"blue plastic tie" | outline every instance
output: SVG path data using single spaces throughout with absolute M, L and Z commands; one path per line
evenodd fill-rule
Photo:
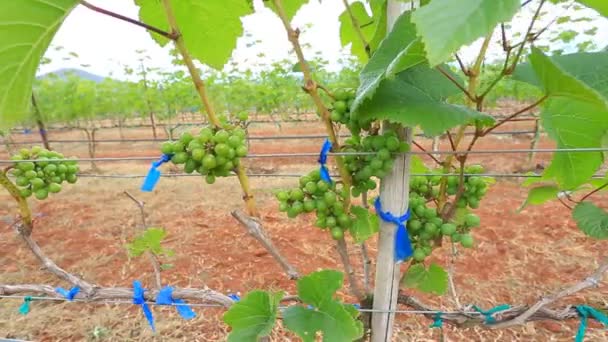
M 483 315 L 485 318 L 485 323 L 487 324 L 491 324 L 496 323 L 496 319 L 492 315 L 498 312 L 507 310 L 511 307 L 507 304 L 503 304 L 495 307 L 489 310 L 485 311 L 480 308 L 479 307 L 474 305 L 472 308 L 476 311 Z
M 32 301 L 32 297 L 30 296 L 26 296 L 25 298 L 24 296 L 24 301 L 20 307 L 19 308 L 19 313 L 22 315 L 27 315 L 30 311 L 30 302 Z
M 382 205 L 379 197 L 377 197 L 374 203 L 377 215 L 385 222 L 395 224 L 397 227 L 395 238 L 395 261 L 400 262 L 406 260 L 413 255 L 413 250 L 409 235 L 404 224 L 410 217 L 411 213 L 409 207 L 405 214 L 399 217 L 395 217 L 389 212 L 382 211 Z
M 595 319 L 602 324 L 608 328 L 608 316 L 596 309 L 592 307 L 585 305 L 579 305 L 574 307 L 581 318 L 580 324 L 575 338 L 575 342 L 583 342 L 585 335 L 587 326 L 588 318 L 590 317 Z
M 140 305 L 144 314 L 144 315 L 148 322 L 153 332 L 155 332 L 154 319 L 151 311 L 148 305 L 145 300 L 144 294 L 145 290 L 142 286 L 141 282 L 136 279 L 133 283 L 133 292 L 134 290 L 133 299 L 133 304 Z
M 76 286 L 74 287 L 72 287 L 69 291 L 64 289 L 64 288 L 58 287 L 54 290 L 61 295 L 69 301 L 73 301 L 74 297 L 80 292 L 80 288 Z
M 443 328 L 443 319 L 442 317 L 443 313 L 441 312 L 437 312 L 434 316 L 434 322 L 428 327 L 431 328 Z
M 361 307 L 360 304 L 354 303 L 356 304 L 352 304 L 355 308 L 356 309 L 358 310 L 362 308 Z
M 170 305 L 179 304 L 175 306 L 178 313 L 183 319 L 188 320 L 195 318 L 196 314 L 188 304 L 187 306 L 185 301 L 181 299 L 176 299 L 172 297 L 173 288 L 169 286 L 164 286 L 159 292 L 156 299 L 156 304 L 163 305 Z
M 332 146 L 331 142 L 327 139 L 326 139 L 323 144 L 319 157 L 318 162 L 320 165 L 320 176 L 322 180 L 328 183 L 332 183 L 331 177 L 330 176 L 329 171 L 326 165 L 328 152 L 331 150 Z
M 30 134 L 31 133 L 31 129 L 24 129 L 23 132 L 25 134 Z
M 228 294 L 228 297 L 232 299 L 232 300 L 236 302 L 240 301 L 241 298 L 236 294 Z
M 161 165 L 167 162 L 171 159 L 172 155 L 163 154 L 160 159 L 152 163 L 144 182 L 141 187 L 141 191 L 145 192 L 149 192 L 153 191 L 157 183 L 160 178 L 161 173 L 158 169 Z

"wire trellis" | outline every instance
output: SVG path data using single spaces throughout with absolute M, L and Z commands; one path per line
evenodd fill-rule
M 608 147 L 599 147 L 597 148 L 571 148 L 519 149 L 493 149 L 462 151 L 443 150 L 437 151 L 413 151 L 402 153 L 413 155 L 429 155 L 427 154 L 442 155 L 479 154 L 504 154 L 539 153 L 595 152 L 608 152 Z M 132 161 L 153 161 L 159 159 L 159 156 L 132 156 L 130 157 L 110 157 L 88 158 L 73 158 L 53 159 L 50 161 L 59 162 L 68 162 L 72 161 L 89 162 L 109 162 Z M 256 154 L 249 154 L 243 158 L 255 159 L 270 158 L 316 157 L 320 154 L 316 152 L 303 152 L 301 153 L 278 153 Z M 375 152 L 334 152 L 327 155 L 332 156 L 356 156 L 375 155 Z M 5 160 L 0 160 L 0 164 L 10 164 L 28 162 L 36 162 L 37 160 Z

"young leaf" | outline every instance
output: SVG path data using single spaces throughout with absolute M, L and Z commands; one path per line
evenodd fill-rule
M 356 56 L 362 61 L 368 61 L 368 54 L 359 34 L 355 28 L 353 21 L 349 13 L 346 9 L 339 17 L 340 25 L 340 38 L 342 46 L 344 47 L 349 44 L 351 44 L 350 50 L 352 55 Z M 370 49 L 369 43 L 373 37 L 376 27 L 373 23 L 374 22 L 367 12 L 363 3 L 358 1 L 350 4 L 350 10 L 358 25 L 368 47 Z
M 356 114 L 358 108 L 364 101 L 373 96 L 376 90 L 385 77 L 387 69 L 399 54 L 411 44 L 416 38 L 415 26 L 411 23 L 409 14 L 404 14 L 398 18 L 392 30 L 386 38 L 381 43 L 378 49 L 360 73 L 360 84 L 358 89 L 356 98 L 351 107 L 351 111 Z
M 578 2 L 597 11 L 602 15 L 605 17 L 608 17 L 608 3 L 604 0 L 577 0 L 577 3 Z
M 370 214 L 369 210 L 362 207 L 356 206 L 351 207 L 351 212 L 355 215 L 356 219 L 355 220 L 350 227 L 349 230 L 356 243 L 361 243 L 365 241 L 376 233 L 379 229 L 379 220 L 376 215 Z
M 0 126 L 7 126 L 18 119 L 23 119 L 28 112 L 33 82 L 39 63 L 55 34 L 67 16 L 80 1 L 74 0 L 48 0 L 44 1 L 32 0 L 21 0 L 17 1 L 0 1 L 0 56 L 0 118 Z
M 462 0 L 458 1 L 448 0 L 435 0 L 413 12 L 412 19 L 426 47 L 428 61 L 431 66 L 436 66 L 448 60 L 453 52 L 455 52 L 464 45 L 471 43 L 477 39 L 490 33 L 498 23 L 509 21 L 517 13 L 521 4 L 520 0 Z
M 575 207 L 572 214 L 580 230 L 587 235 L 596 239 L 608 239 L 608 213 L 594 204 L 589 202 L 582 202 Z
M 533 49 L 529 60 L 540 84 L 550 98 L 545 103 L 541 116 L 542 123 L 549 136 L 557 142 L 558 148 L 595 148 L 600 147 L 602 137 L 608 129 L 608 120 L 605 119 L 608 114 L 608 106 L 605 98 L 599 93 L 567 72 L 537 49 Z M 568 190 L 588 181 L 603 162 L 603 156 L 601 152 L 560 152 L 555 154 L 551 163 L 544 173 L 545 178 L 555 178 L 560 188 Z
M 246 1 L 240 0 L 206 1 L 184 0 L 180 1 L 171 1 L 172 8 L 186 47 L 194 58 L 220 71 L 230 57 L 236 45 L 237 39 L 243 32 L 241 17 L 250 14 L 254 11 Z M 169 31 L 168 23 L 162 2 L 157 0 L 135 0 L 136 5 L 140 7 L 139 16 L 142 21 L 164 30 Z M 151 32 L 152 37 L 163 47 L 168 43 L 168 39 Z
M 299 280 L 297 285 L 299 297 L 306 303 L 312 306 L 312 310 L 302 306 L 292 306 L 286 309 L 283 314 L 283 319 L 286 327 L 295 333 L 305 342 L 315 341 L 317 332 L 321 332 L 325 341 L 349 342 L 360 338 L 363 334 L 363 324 L 356 319 L 358 313 L 345 305 L 333 299 L 335 292 L 342 287 L 343 281 L 342 273 L 335 271 L 325 270 L 313 273 Z
M 385 79 L 380 85 L 372 99 L 365 101 L 358 109 L 356 117 L 364 120 L 369 119 L 386 120 L 408 126 L 420 126 L 427 136 L 436 136 L 455 126 L 479 121 L 483 125 L 491 125 L 494 121 L 492 117 L 462 106 L 453 105 L 445 102 L 448 97 L 458 93 L 459 89 L 437 71 L 424 65 L 420 65 L 399 74 L 393 79 Z
M 416 155 L 412 155 L 410 161 L 410 173 L 417 174 L 425 174 L 430 172 L 430 170 L 426 167 L 424 163 L 420 157 Z
M 255 342 L 262 337 L 268 336 L 274 327 L 277 315 L 278 307 L 280 301 L 283 296 L 283 292 L 273 293 L 258 290 L 251 292 L 241 300 L 232 305 L 230 309 L 224 314 L 223 319 L 232 329 L 228 337 L 228 341 L 241 342 L 245 342 L 250 341 Z
M 553 199 L 556 199 L 559 192 L 559 187 L 552 185 L 548 185 L 546 186 L 542 186 L 530 189 L 527 198 L 517 211 L 523 210 L 523 208 L 529 204 L 532 205 L 539 205 Z
M 297 13 L 301 7 L 308 3 L 311 0 L 283 0 L 282 3 L 284 11 L 287 16 L 290 22 Z M 276 8 L 273 1 L 264 1 L 265 6 L 269 8 L 278 15 Z
M 174 253 L 170 250 L 164 249 L 161 244 L 163 239 L 166 237 L 166 231 L 162 228 L 149 228 L 139 236 L 136 237 L 132 243 L 127 244 L 127 247 L 131 255 L 136 257 L 142 255 L 144 252 L 149 251 L 157 255 L 165 254 L 169 256 Z
M 423 292 L 432 293 L 439 295 L 446 293 L 448 286 L 448 276 L 446 271 L 440 266 L 434 263 L 432 263 L 427 270 L 424 264 L 414 264 L 409 267 L 402 280 L 403 285 L 409 288 L 415 288 Z

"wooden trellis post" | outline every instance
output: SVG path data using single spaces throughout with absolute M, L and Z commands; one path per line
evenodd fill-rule
M 376 269 L 374 295 L 373 310 L 390 311 L 397 309 L 397 300 L 401 273 L 399 265 L 395 263 L 394 251 L 396 226 L 391 223 L 381 222 L 378 245 L 378 253 Z M 400 155 L 396 158 L 393 170 L 381 181 L 380 197 L 384 211 L 388 211 L 396 216 L 400 216 L 407 210 L 409 199 L 409 179 L 410 155 Z M 372 316 L 372 342 L 382 342 L 391 341 L 395 314 L 387 312 L 374 312 Z M 409 8 L 409 4 L 395 0 L 388 0 L 387 12 L 388 18 L 387 23 L 389 33 L 397 19 L 405 10 Z M 412 129 L 403 127 L 391 125 L 385 122 L 382 130 L 389 128 L 396 130 L 404 141 L 411 143 Z

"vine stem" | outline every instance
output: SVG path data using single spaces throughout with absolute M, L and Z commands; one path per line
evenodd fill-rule
M 169 25 L 171 29 L 171 33 L 175 38 L 173 40 L 190 74 L 199 96 L 205 108 L 208 119 L 215 127 L 221 127 L 221 124 L 217 116 L 214 108 L 209 100 L 205 84 L 200 75 L 199 71 L 194 64 L 193 60 L 184 42 L 183 37 L 179 31 L 179 27 L 176 20 L 171 4 L 170 0 L 162 0 Z M 244 194 L 243 198 L 245 202 L 249 215 L 254 216 L 259 215 L 254 197 L 250 189 L 248 177 L 243 166 L 239 165 L 236 170 L 239 181 Z
M 587 194 L 583 196 L 579 202 L 579 203 L 582 202 L 594 194 L 598 192 L 607 187 L 608 187 L 608 183 L 606 183 L 598 187 L 592 191 Z
M 365 38 L 358 21 L 354 15 L 350 6 L 347 0 L 343 0 L 343 3 L 350 18 L 356 33 L 361 41 L 368 57 L 371 56 L 371 48 L 369 44 Z
M 26 199 L 22 197 L 20 193 L 18 188 L 13 184 L 7 176 L 7 170 L 0 170 L 0 185 L 6 189 L 18 204 L 19 209 L 22 223 L 21 231 L 24 236 L 30 236 L 33 229 L 32 214 Z
M 288 39 L 295 51 L 304 77 L 304 89 L 312 99 L 316 107 L 321 114 L 321 117 L 334 150 L 339 150 L 340 145 L 332 123 L 330 119 L 330 114 L 328 109 L 324 104 L 318 91 L 319 87 L 312 77 L 312 72 L 306 60 L 301 46 L 299 40 L 299 30 L 294 30 L 291 25 L 286 14 L 281 0 L 272 0 L 276 8 L 279 17 L 287 33 Z M 336 247 L 343 263 L 344 268 L 348 278 L 350 287 L 352 294 L 362 301 L 365 297 L 359 286 L 351 265 L 345 240 L 342 238 L 337 241 Z M 350 189 L 351 183 L 351 176 L 349 172 L 346 168 L 342 157 L 338 156 L 335 158 L 344 187 Z M 345 197 L 344 203 L 345 209 L 348 211 L 350 207 L 350 194 Z

